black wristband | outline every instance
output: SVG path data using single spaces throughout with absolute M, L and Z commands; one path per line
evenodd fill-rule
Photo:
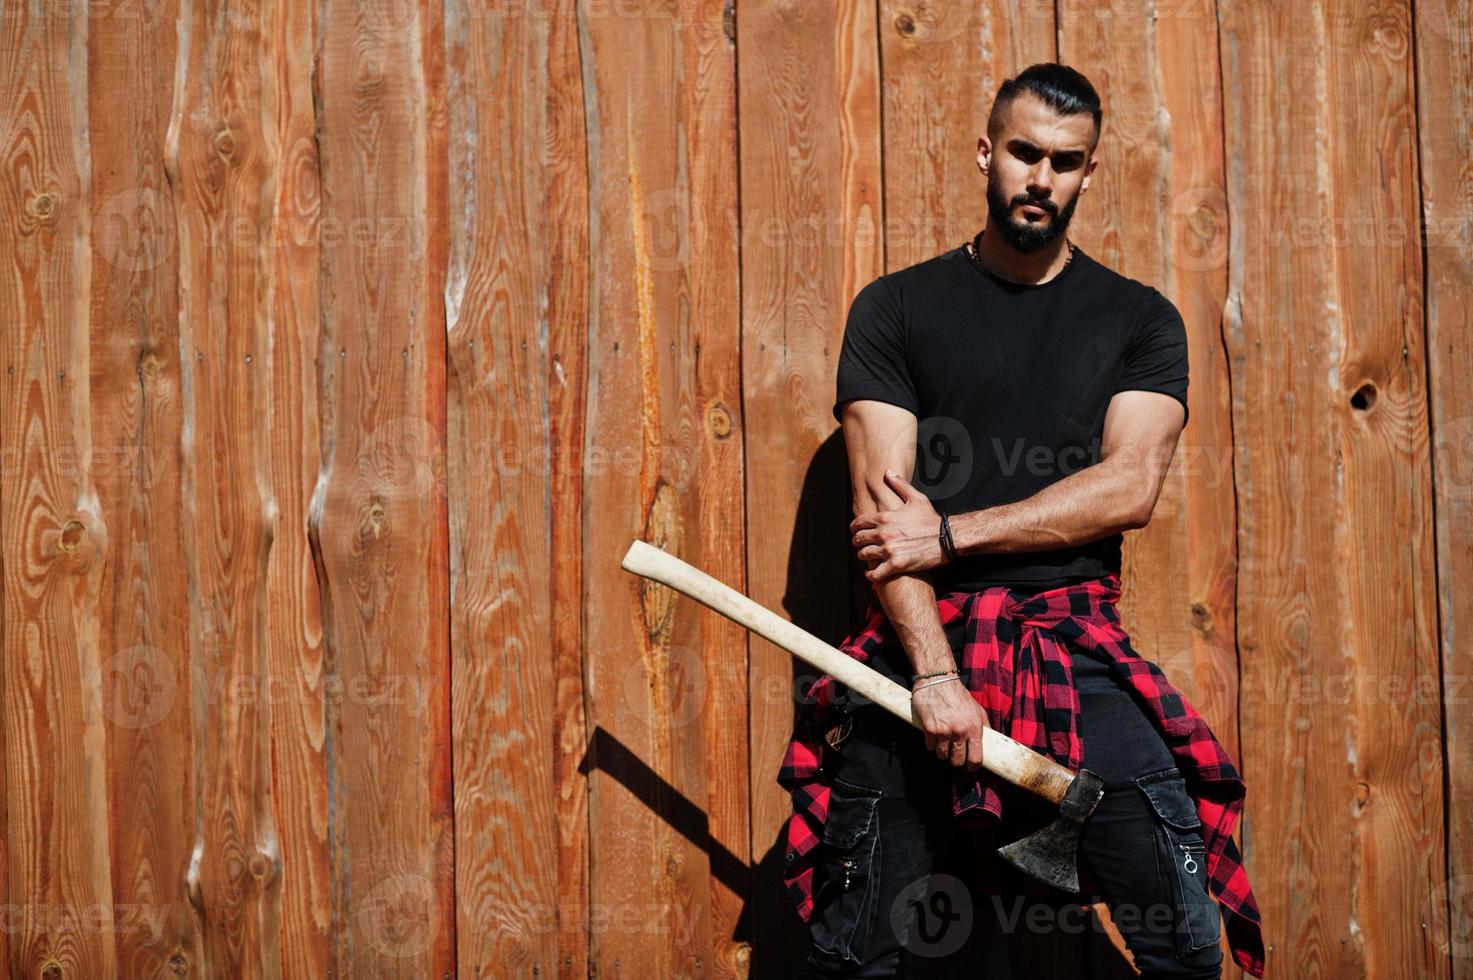
M 949 522 L 949 514 L 943 514 L 941 518 L 940 531 L 940 545 L 947 562 L 956 562 L 957 556 Z

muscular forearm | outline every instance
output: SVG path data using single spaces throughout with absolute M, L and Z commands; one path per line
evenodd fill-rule
M 931 673 L 955 668 L 956 660 L 942 626 L 932 583 L 923 574 L 901 574 L 874 583 L 875 593 L 907 654 L 915 674 Z
M 1155 501 L 1144 502 L 1141 481 L 1122 466 L 1102 463 L 1084 468 L 1022 500 L 953 516 L 949 519 L 954 543 L 959 554 L 973 554 L 1042 551 L 1079 545 L 1146 524 Z

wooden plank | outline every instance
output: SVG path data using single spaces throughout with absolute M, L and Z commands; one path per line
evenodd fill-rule
M 666 439 L 676 447 L 661 452 L 685 460 L 674 469 L 675 487 L 683 496 L 681 541 L 707 571 L 738 588 L 746 589 L 746 526 L 743 509 L 747 443 L 743 428 L 736 54 L 733 3 L 708 2 L 680 6 L 679 111 L 684 123 L 687 231 L 681 232 L 689 257 L 680 278 L 677 322 L 689 323 L 690 374 Z M 748 632 L 728 620 L 686 603 L 672 631 L 669 717 L 677 726 L 678 746 L 698 739 L 705 752 L 678 752 L 673 758 L 675 780 L 700 807 L 702 819 L 690 822 L 706 853 L 694 870 L 700 901 L 670 918 L 677 942 L 696 942 L 695 973 L 737 979 L 750 974 L 751 814 L 749 710 L 741 695 L 749 686 Z M 668 215 L 646 196 L 635 239 L 647 261 L 659 253 Z M 681 190 L 678 170 L 671 190 Z
M 204 971 L 233 976 L 278 976 L 281 856 L 272 809 L 271 717 L 262 681 L 267 675 L 271 607 L 265 571 L 271 559 L 274 500 L 264 488 L 272 427 L 270 335 L 265 331 L 269 282 L 258 252 L 270 202 L 261 192 L 275 165 L 259 108 L 264 91 L 265 15 L 258 2 L 241 5 L 195 5 L 181 11 L 179 89 L 175 95 L 167 161 L 179 220 L 179 349 L 182 353 L 183 477 L 182 532 L 193 606 L 189 624 L 198 805 L 197 834 L 186 880 L 204 943 Z
M 1223 0 L 1219 7 L 1226 133 L 1252 135 L 1229 158 L 1227 176 L 1233 242 L 1225 330 L 1230 355 L 1240 531 L 1238 615 L 1242 671 L 1242 742 L 1245 775 L 1256 797 L 1272 804 L 1255 811 L 1245 830 L 1248 867 L 1271 870 L 1254 878 L 1270 944 L 1268 969 L 1329 976 L 1436 975 L 1448 969 L 1416 923 L 1427 896 L 1445 879 L 1440 705 L 1415 693 L 1438 676 L 1423 316 L 1422 261 L 1414 229 L 1418 202 L 1409 11 L 1403 2 L 1316 6 Z
M 542 306 L 553 292 L 544 252 L 566 247 L 545 222 L 547 204 L 564 204 L 550 195 L 542 154 L 550 143 L 549 71 L 551 34 L 556 16 L 566 46 L 572 9 L 530 11 L 523 17 L 484 17 L 473 3 L 450 8 L 451 242 L 447 323 L 451 498 L 460 502 L 451 519 L 454 744 L 456 803 L 456 895 L 458 966 L 461 975 L 573 975 L 573 959 L 586 977 L 586 938 L 580 933 L 560 961 L 559 940 L 568 934 L 563 912 L 583 912 L 578 896 L 586 886 L 586 811 L 581 784 L 565 780 L 581 759 L 583 736 L 578 713 L 560 731 L 559 683 L 570 681 L 581 706 L 577 669 L 553 655 L 555 577 L 578 596 L 576 523 L 569 528 L 566 515 L 554 541 L 554 511 L 579 513 L 552 490 L 554 464 L 562 470 L 571 457 L 553 452 L 551 424 L 579 423 L 580 403 L 559 402 L 572 418 L 550 411 L 553 389 L 561 388 L 548 361 L 549 322 Z M 581 315 L 581 297 L 569 297 L 564 285 L 556 315 Z M 579 863 L 559 853 L 565 831 Z M 559 750 L 560 738 L 571 739 L 572 759 Z M 580 619 L 564 595 L 561 614 Z M 581 182 L 568 189 L 575 199 L 587 197 Z M 560 790 L 576 794 L 564 810 Z M 558 893 L 564 872 L 571 891 Z
M 577 461 L 585 444 L 590 280 L 588 147 L 586 143 L 579 29 L 573 0 L 554 0 L 549 10 L 546 77 L 548 110 L 545 147 L 540 163 L 545 182 L 539 211 L 547 216 L 546 236 L 534 259 L 541 263 L 539 281 L 547 284 L 545 320 L 551 361 L 548 393 L 549 441 L 555 462 L 548 475 L 552 501 L 550 553 L 562 560 L 551 562 L 552 647 L 555 682 L 555 789 L 557 796 L 557 892 L 558 976 L 564 980 L 589 976 L 589 864 L 592 847 L 589 835 L 587 758 L 589 742 L 584 676 L 583 559 L 583 471 Z
M 0 400 L 0 442 L 7 450 L 0 478 L 0 535 L 3 539 L 3 661 L 6 837 L 5 860 L 7 927 L 1 943 L 6 971 L 13 976 L 111 976 L 117 969 L 115 934 L 92 925 L 99 910 L 114 911 L 110 879 L 106 723 L 93 697 L 103 670 L 99 613 L 106 585 L 108 529 L 89 469 L 95 437 L 90 389 L 91 222 L 87 198 L 87 9 L 28 4 L 5 10 L 5 29 L 0 32 L 0 118 L 5 119 L 4 180 L 0 184 L 0 253 L 7 267 L 0 289 L 0 319 L 6 326 L 4 398 Z
M 1473 186 L 1467 168 L 1473 156 L 1473 3 L 1468 0 L 1420 0 L 1414 6 L 1422 233 L 1425 243 L 1428 388 L 1431 415 L 1444 738 L 1447 856 L 1441 880 L 1435 878 L 1422 917 L 1433 956 L 1448 959 L 1451 980 L 1473 980 L 1473 836 L 1473 735 L 1467 706 L 1473 694 L 1473 646 L 1466 639 L 1473 630 L 1473 395 L 1466 380 L 1473 374 L 1473 352 L 1467 333 L 1473 318 Z
M 738 21 L 742 189 L 743 397 L 748 469 L 759 476 L 746 495 L 748 594 L 816 635 L 838 644 L 851 627 L 848 468 L 830 410 L 844 313 L 855 292 L 882 271 L 879 62 L 874 9 L 868 5 L 836 4 L 762 4 L 743 7 Z M 752 855 L 759 861 L 753 896 L 753 976 L 806 976 L 807 937 L 780 882 L 784 862 L 783 830 L 793 802 L 775 780 L 793 723 L 795 685 L 812 681 L 812 672 L 786 652 L 757 637 L 749 637 L 750 685 Z
M 266 679 L 278 696 L 269 702 L 273 813 L 279 859 L 277 960 L 283 977 L 325 977 L 331 974 L 335 931 L 329 843 L 326 701 L 335 694 L 326 687 L 323 618 L 306 518 L 324 454 L 315 362 L 321 349 L 319 277 L 324 243 L 313 78 L 318 6 L 277 1 L 265 6 L 269 72 L 262 79 L 266 123 L 263 134 L 272 168 L 267 266 L 270 346 L 268 402 L 272 411 L 266 482 L 272 501 L 271 549 L 265 573 L 271 611 L 266 632 Z
M 743 566 L 741 402 L 739 385 L 734 87 L 734 56 L 721 3 L 708 0 L 629 16 L 594 6 L 579 12 L 591 184 L 592 279 L 584 512 L 587 641 L 588 719 L 595 748 L 588 794 L 591 839 L 590 936 L 592 969 L 602 976 L 738 975 L 747 954 L 733 936 L 749 872 L 745 706 L 730 694 L 747 686 L 743 633 L 736 625 L 619 570 L 618 561 L 634 536 L 655 542 L 738 589 L 745 589 Z
M 333 967 L 339 976 L 398 974 L 441 977 L 453 970 L 455 943 L 450 751 L 447 502 L 433 471 L 445 448 L 444 285 L 447 239 L 443 201 L 447 186 L 443 32 L 438 4 L 369 4 L 332 0 L 321 7 L 317 116 L 322 177 L 324 236 L 319 388 L 325 459 L 309 522 L 322 606 L 328 677 L 342 696 L 329 699 L 330 824 L 336 933 Z
M 150 17 L 111 22 L 88 33 L 89 151 L 93 161 L 90 202 L 93 233 L 91 386 L 96 449 L 93 472 L 108 542 L 106 583 L 97 609 L 102 670 L 97 692 L 106 727 L 112 890 L 116 913 L 119 976 L 157 976 L 201 967 L 202 940 L 185 885 L 196 827 L 189 632 L 190 592 L 179 516 L 184 508 L 180 448 L 185 419 L 179 354 L 178 257 L 172 196 L 163 164 L 175 76 L 159 66 L 173 64 L 176 53 L 178 5 L 160 4 Z
M 578 25 L 573 0 L 555 0 L 547 40 L 548 136 L 541 164 L 546 178 L 543 209 L 549 219 L 545 244 L 536 254 L 547 289 L 546 324 L 552 358 L 548 405 L 555 465 L 549 475 L 552 499 L 563 503 L 552 510 L 551 553 L 567 559 L 553 563 L 552 634 L 556 698 L 556 744 L 555 773 L 558 813 L 558 900 L 556 920 L 560 977 L 587 977 L 589 970 L 588 904 L 590 851 L 586 762 L 589 742 L 584 678 L 582 472 L 572 461 L 578 458 L 585 441 L 589 280 L 589 186 Z
M 519 18 L 480 18 L 459 12 L 475 30 L 452 47 L 453 173 L 464 176 L 453 201 L 492 202 L 470 210 L 454 202 L 450 214 L 468 220 L 455 230 L 451 276 L 451 486 L 497 486 L 489 520 L 452 519 L 452 565 L 458 609 L 481 611 L 455 617 L 456 647 L 494 644 L 505 649 L 487 668 L 478 654 L 456 658 L 457 849 L 460 969 L 466 973 L 510 962 L 547 969 L 556 956 L 560 976 L 587 976 L 587 812 L 582 678 L 580 470 L 572 464 L 581 448 L 586 318 L 587 187 L 576 26 L 571 3 L 560 3 Z M 522 570 L 507 582 L 471 559 L 511 537 L 495 567 L 514 561 Z M 529 701 L 521 705 L 502 695 L 509 671 L 521 677 Z M 551 770 L 526 746 L 550 743 L 558 747 Z M 516 609 L 503 608 L 520 578 L 529 600 Z M 494 458 L 474 449 L 490 440 L 500 448 Z M 506 91 L 520 91 L 525 98 L 509 104 Z M 490 156 L 495 166 L 467 167 Z M 543 858 L 555 849 L 556 868 Z
M 1227 281 L 1227 237 L 1216 26 L 1211 7 L 1200 3 L 1163 3 L 1150 18 L 1129 6 L 1116 10 L 1074 2 L 1060 6 L 1060 58 L 1089 77 L 1101 96 L 1104 114 L 1097 169 L 1070 229 L 1070 237 L 1110 268 L 1158 288 L 1176 304 L 1187 326 L 1193 414 L 1173 456 L 1150 525 L 1124 536 L 1120 614 L 1138 653 L 1158 664 L 1207 719 L 1219 739 L 1237 755 L 1237 657 L 1234 632 L 1235 533 L 1227 375 L 1220 328 Z M 1104 973 L 1103 960 L 1127 949 L 1113 925 L 1096 942 L 1091 968 Z M 1095 913 L 1109 922 L 1108 908 L 1100 902 Z

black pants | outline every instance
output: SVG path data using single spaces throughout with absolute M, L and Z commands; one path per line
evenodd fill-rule
M 972 894 L 969 862 L 993 843 L 980 832 L 958 832 L 951 810 L 951 766 L 926 750 L 922 731 L 872 705 L 854 707 L 848 736 L 831 757 L 832 796 L 815 883 L 809 962 L 815 977 L 890 977 L 901 971 L 902 957 L 940 959 L 958 950 L 969 938 L 1000 954 L 989 959 L 993 977 L 1007 977 L 1006 938 L 1013 931 L 1077 933 L 1089 926 L 1084 905 L 1062 906 L 1041 920 L 1015 900 Z M 1080 904 L 1104 900 L 1143 978 L 1221 978 L 1220 911 L 1208 891 L 1201 823 L 1171 754 L 1131 692 L 1116 685 L 1103 664 L 1078 655 L 1074 659 L 1085 751 L 1083 765 L 1105 779 L 1106 792 L 1083 829 L 1078 857 L 1103 893 L 1077 896 Z M 906 684 L 908 673 L 878 660 L 870 665 Z

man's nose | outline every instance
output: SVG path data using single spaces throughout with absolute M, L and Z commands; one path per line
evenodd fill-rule
M 1034 168 L 1030 175 L 1029 188 L 1030 192 L 1039 197 L 1047 197 L 1051 193 L 1053 174 L 1051 166 L 1048 162 L 1044 161 Z

